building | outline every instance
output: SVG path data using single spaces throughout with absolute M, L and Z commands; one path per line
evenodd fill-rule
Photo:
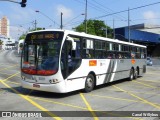
M 3 18 L 2 16 L 2 19 L 0 21 L 0 34 L 5 36 L 8 37 L 9 37 L 9 21 L 5 15 Z
M 6 16 L 5 16 L 1 18 L 0 21 L 0 39 L 3 43 L 0 47 L 0 49 L 6 50 L 7 49 L 13 49 L 15 46 L 15 39 L 12 39 L 9 34 L 10 29 L 9 28 L 9 21 Z
M 160 25 L 143 24 L 137 24 L 139 25 L 135 25 L 128 27 L 129 26 L 118 28 L 115 29 L 115 38 L 120 40 L 137 43 L 139 44 L 146 45 L 147 47 L 147 52 L 149 56 L 160 56 L 160 52 L 158 54 L 158 51 L 160 51 L 160 29 Z M 131 29 L 128 29 L 129 28 Z
M 2 45 L 0 45 L 0 50 L 6 50 L 11 49 L 15 49 L 15 39 L 10 38 L 3 36 L 5 35 L 0 35 L 0 40 L 2 41 Z
M 0 21 L 0 36 L 1 34 L 1 19 Z

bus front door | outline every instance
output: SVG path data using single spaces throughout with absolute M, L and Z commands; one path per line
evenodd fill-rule
M 61 71 L 64 78 L 65 79 L 73 72 L 79 67 L 81 62 L 80 55 L 79 50 L 80 52 L 80 47 L 76 47 L 76 49 L 74 50 L 72 50 L 72 42 L 66 40 L 64 43 L 63 48 L 62 46 L 61 59 Z M 78 43 L 77 46 L 79 46 Z

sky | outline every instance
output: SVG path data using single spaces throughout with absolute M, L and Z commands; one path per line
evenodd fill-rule
M 10 22 L 9 27 L 10 25 L 10 36 L 13 38 L 18 39 L 18 38 L 22 33 L 26 33 L 29 29 L 31 29 L 35 28 L 35 19 L 37 23 L 36 27 L 48 28 L 60 28 L 61 20 L 61 11 L 63 14 L 62 18 L 63 24 L 63 29 L 71 29 L 77 26 L 83 22 L 85 18 L 85 10 L 86 0 L 27 0 L 27 4 L 25 8 L 23 8 L 18 4 L 10 2 L 0 0 L 0 20 L 3 16 L 7 16 Z M 156 24 L 160 25 L 160 1 L 158 0 L 87 0 L 87 19 L 94 19 L 103 20 L 106 24 L 112 28 L 116 28 L 126 26 L 128 25 L 128 9 L 132 9 L 129 11 L 130 21 L 130 25 L 141 24 L 141 23 Z M 109 15 L 110 14 L 115 13 L 121 11 L 125 11 L 126 12 L 117 13 L 119 14 Z M 14 1 L 21 2 L 21 0 L 12 0 Z M 141 6 L 145 6 L 147 7 L 138 8 Z M 132 10 L 133 8 L 137 8 L 137 9 Z M 153 4 L 153 3 L 157 3 L 158 4 Z M 149 5 L 152 4 L 154 5 Z M 40 12 L 35 12 L 38 11 Z

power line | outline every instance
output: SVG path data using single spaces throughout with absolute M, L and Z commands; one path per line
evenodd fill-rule
M 120 13 L 129 11 L 128 10 L 127 8 L 127 10 L 123 10 L 121 11 L 108 14 L 101 16 L 93 18 L 94 19 L 99 19 L 107 16 L 114 15 Z M 134 10 L 139 9 L 141 8 L 150 6 L 155 5 L 160 3 L 160 2 L 155 2 L 157 3 L 153 3 L 141 6 L 129 9 L 130 10 Z
M 89 5 L 88 3 L 88 6 L 93 9 L 101 12 L 107 13 L 109 12 L 105 10 L 106 8 L 104 5 L 102 5 L 94 0 L 92 1 L 96 3 L 97 4 L 92 3 L 88 1 Z M 119 19 L 124 22 L 127 22 L 123 19 L 127 19 L 125 17 L 120 15 L 116 15 L 118 17 L 119 16 Z M 86 3 L 84 1 L 76 0 L 76 2 L 80 2 L 79 3 L 84 5 Z M 107 7 L 108 10 L 112 11 L 114 10 L 112 10 L 108 8 Z M 98 3 L 99 6 L 97 6 Z M 120 19 L 120 17 L 121 17 L 121 18 Z M 96 18 L 95 17 L 95 19 L 96 19 Z M 112 19 L 112 21 L 113 21 L 113 20 Z M 105 8 L 105 9 L 104 9 L 104 8 Z
M 98 6 L 88 1 L 89 4 L 88 5 L 93 8 L 97 10 L 105 13 L 107 12 L 109 11 L 107 11 L 101 7 Z
M 110 11 L 115 12 L 113 10 L 107 7 L 102 4 L 101 4 L 94 0 L 91 0 L 100 6 L 104 8 L 109 10 Z M 120 19 L 120 17 L 124 19 L 124 18 L 127 19 L 123 16 L 119 15 L 116 16 L 119 17 Z M 122 19 L 121 18 L 121 20 L 122 20 Z

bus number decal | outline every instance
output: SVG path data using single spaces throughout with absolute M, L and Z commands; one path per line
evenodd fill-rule
M 97 66 L 97 60 L 90 60 L 89 62 L 89 66 Z

